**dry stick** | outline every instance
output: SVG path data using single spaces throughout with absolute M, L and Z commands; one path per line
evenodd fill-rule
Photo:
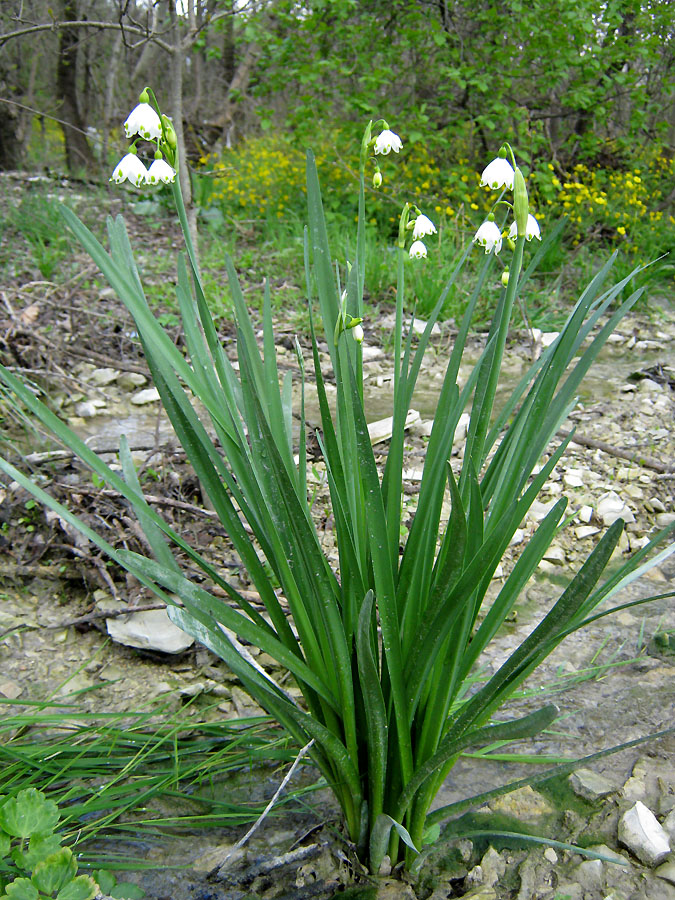
M 249 830 L 234 846 L 228 853 L 218 867 L 220 869 L 224 868 L 232 855 L 246 843 L 260 826 L 271 810 L 302 759 L 307 753 L 315 742 L 312 738 L 299 752 L 291 767 L 268 804 L 254 824 Z
M 601 441 L 578 434 L 574 434 L 570 441 L 574 443 L 594 449 L 598 449 L 611 455 L 636 463 L 641 466 L 650 468 L 661 473 L 666 473 L 675 471 L 675 466 L 671 465 L 669 466 L 650 456 L 643 455 L 638 449 L 632 450 L 623 450 Z M 562 437 L 569 437 L 571 433 L 569 430 L 561 429 L 557 433 Z

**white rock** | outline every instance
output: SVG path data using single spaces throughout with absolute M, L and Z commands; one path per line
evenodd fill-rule
M 613 491 L 608 491 L 599 498 L 597 505 L 597 512 L 604 525 L 608 526 L 615 522 L 617 519 L 622 518 L 627 523 L 631 523 L 635 521 L 634 515 L 623 499 Z
M 625 846 L 641 861 L 645 864 L 653 867 L 658 865 L 664 861 L 670 852 L 670 846 L 667 834 L 654 815 L 641 801 L 637 801 L 620 819 L 618 829 L 618 841 Z
M 532 504 L 527 514 L 527 518 L 536 521 L 542 521 L 556 503 L 555 499 L 550 501 L 545 503 L 535 500 Z
M 576 794 L 584 799 L 594 801 L 602 798 L 614 793 L 617 789 L 615 785 L 603 776 L 585 767 L 581 767 L 571 774 L 568 779 L 570 785 L 575 794 Z
M 594 526 L 590 525 L 583 525 L 578 527 L 574 529 L 575 535 L 578 539 L 582 540 L 588 537 L 599 533 L 600 529 Z
M 153 387 L 139 391 L 130 398 L 130 402 L 135 405 L 145 405 L 159 400 L 160 396 L 157 388 Z
M 180 653 L 192 646 L 194 639 L 179 628 L 170 620 L 165 609 L 160 609 L 131 613 L 127 616 L 106 619 L 107 632 L 114 640 L 127 646 L 170 653 Z
M 373 444 L 389 439 L 392 435 L 393 417 L 391 416 L 368 424 L 368 430 L 370 439 Z M 420 415 L 418 411 L 412 409 L 408 411 L 404 428 L 408 428 L 420 420 Z
M 555 331 L 550 332 L 541 332 L 541 343 L 544 348 L 546 348 L 552 344 L 559 336 L 559 332 Z
M 655 875 L 662 879 L 667 881 L 675 886 L 675 860 L 665 862 L 655 870 Z
M 593 516 L 593 508 L 588 505 L 584 505 L 578 510 L 577 516 L 582 523 L 588 524 L 591 520 Z
M 515 530 L 515 531 L 510 541 L 509 546 L 517 545 L 523 542 L 524 538 L 524 530 L 519 528 Z
M 543 553 L 543 559 L 560 565 L 564 564 L 566 560 L 565 553 L 562 547 L 552 545 Z
M 140 387 L 147 383 L 147 378 L 142 373 L 132 372 L 125 372 L 118 377 L 117 382 L 119 386 L 126 390 L 130 391 Z
M 660 528 L 664 528 L 672 524 L 675 520 L 675 513 L 669 513 L 661 513 L 656 516 L 656 525 Z
M 563 481 L 566 486 L 574 488 L 583 487 L 584 483 L 583 476 L 583 470 L 575 469 L 568 469 L 566 473 L 563 476 Z
M 381 348 L 370 345 L 362 345 L 362 358 L 364 362 L 367 362 L 381 357 L 384 355 Z
M 422 319 L 414 318 L 412 325 L 412 329 L 415 334 L 422 335 L 426 328 L 428 323 Z M 441 334 L 441 329 L 437 322 L 431 327 L 431 335 L 436 336 Z
M 94 369 L 90 376 L 89 381 L 98 386 L 105 386 L 115 381 L 120 374 L 119 370 L 107 367 Z
M 675 841 L 675 809 L 673 809 L 666 818 L 663 823 L 663 827 L 669 836 L 672 841 Z
M 470 415 L 467 413 L 462 413 L 458 421 L 453 439 L 453 443 L 457 443 L 465 440 L 470 422 Z
M 555 850 L 551 847 L 547 847 L 544 852 L 544 858 L 550 863 L 555 865 L 558 861 L 558 856 Z

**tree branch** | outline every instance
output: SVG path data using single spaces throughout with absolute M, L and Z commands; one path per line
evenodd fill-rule
M 36 25 L 10 32 L 0 36 L 0 47 L 11 39 L 21 37 L 35 33 L 50 30 L 55 31 L 66 28 L 88 28 L 124 31 L 140 35 L 148 41 L 155 43 L 168 53 L 172 53 L 176 51 L 175 47 L 156 36 L 136 26 L 128 25 L 123 26 L 118 23 L 84 20 L 80 21 L 55 22 Z

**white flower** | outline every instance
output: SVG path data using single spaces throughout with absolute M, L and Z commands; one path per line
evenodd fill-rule
M 176 172 L 167 162 L 162 159 L 155 159 L 147 172 L 146 178 L 146 182 L 153 185 L 158 184 L 160 181 L 166 184 L 173 183 L 176 176 Z
M 420 240 L 415 240 L 411 246 L 409 251 L 409 255 L 411 259 L 422 258 L 427 258 L 427 250 L 425 244 Z
M 402 149 L 402 143 L 400 137 L 388 129 L 381 132 L 374 144 L 374 153 L 386 155 L 393 149 L 396 154 Z
M 540 228 L 534 216 L 529 213 L 526 226 L 526 238 L 529 242 L 532 238 L 536 238 L 541 241 Z M 516 222 L 513 222 L 509 231 L 509 238 L 514 239 L 517 237 L 517 226 Z
M 110 180 L 118 184 L 128 180 L 138 188 L 146 181 L 148 173 L 146 168 L 134 153 L 128 153 L 117 165 L 114 170 Z
M 420 214 L 415 221 L 413 233 L 413 240 L 416 241 L 422 237 L 436 233 L 437 229 L 431 221 L 426 215 Z
M 510 190 L 513 190 L 514 178 L 514 170 L 511 165 L 506 159 L 500 158 L 495 158 L 485 169 L 482 174 L 480 184 L 482 186 L 488 186 L 495 190 L 501 187 L 506 187 Z
M 499 227 L 492 221 L 485 221 L 480 227 L 474 237 L 473 241 L 484 247 L 486 255 L 494 249 L 496 254 L 500 252 L 502 244 L 502 237 Z
M 364 339 L 364 332 L 362 327 L 359 323 L 351 329 L 354 340 L 358 343 L 362 343 Z
M 135 107 L 124 124 L 126 138 L 130 138 L 137 133 L 146 140 L 150 140 L 159 139 L 162 135 L 161 123 L 158 115 L 154 109 L 147 103 L 141 103 Z

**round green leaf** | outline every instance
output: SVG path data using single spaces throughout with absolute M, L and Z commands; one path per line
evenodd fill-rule
M 89 875 L 81 875 L 76 877 L 62 888 L 57 895 L 56 900 L 92 900 L 99 892 L 99 885 Z
M 114 875 L 107 870 L 101 869 L 103 870 L 97 870 L 93 872 L 93 877 L 99 886 L 102 893 L 106 895 L 110 895 L 111 891 L 114 887 L 116 883 L 116 879 Z
M 11 900 L 37 900 L 38 896 L 38 891 L 28 878 L 18 878 L 6 886 L 5 891 L 5 896 Z
M 10 845 L 10 838 L 6 834 L 0 833 L 0 858 L 4 857 L 9 853 Z
M 59 891 L 74 878 L 77 873 L 77 863 L 73 856 L 72 851 L 68 848 L 62 848 L 61 850 L 48 856 L 36 866 L 31 877 L 32 881 L 39 890 L 50 896 L 55 891 Z
M 46 834 L 52 831 L 59 819 L 58 805 L 54 802 L 46 799 L 44 794 L 34 788 L 28 788 L 19 792 L 16 797 L 7 799 L 0 810 L 0 825 L 8 834 L 18 837 L 28 837 L 33 834 Z

